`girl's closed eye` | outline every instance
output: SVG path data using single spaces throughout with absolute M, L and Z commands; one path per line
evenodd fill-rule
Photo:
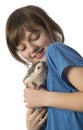
M 34 41 L 39 39 L 40 35 L 40 33 L 33 33 L 31 39 L 30 40 Z
M 16 51 L 22 51 L 26 50 L 26 45 L 20 45 L 19 46 L 18 45 L 16 49 L 18 50 Z
M 26 50 L 26 46 L 25 46 L 19 51 L 23 51 Z

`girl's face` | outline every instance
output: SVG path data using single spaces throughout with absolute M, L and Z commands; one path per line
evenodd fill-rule
M 37 31 L 32 33 L 33 32 L 25 31 L 25 37 L 19 44 L 16 49 L 18 50 L 19 54 L 27 60 L 31 62 L 42 61 L 46 61 L 45 53 L 47 48 L 51 42 L 51 39 L 47 31 L 42 28 L 43 27 L 38 26 L 36 27 Z

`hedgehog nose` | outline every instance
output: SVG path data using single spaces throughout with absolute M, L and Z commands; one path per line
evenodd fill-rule
M 44 65 L 45 65 L 45 62 L 43 61 L 40 62 Z
M 44 67 L 47 68 L 46 62 L 42 61 Z
M 42 60 L 41 63 L 45 64 L 44 60 L 43 62 Z

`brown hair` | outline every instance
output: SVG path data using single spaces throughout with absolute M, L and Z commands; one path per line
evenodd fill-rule
M 49 17 L 46 12 L 39 7 L 31 5 L 27 6 L 26 6 L 18 9 L 13 12 L 9 17 L 6 24 L 6 37 L 7 45 L 9 49 L 9 50 L 15 59 L 25 64 L 26 64 L 26 61 L 21 58 L 18 54 L 18 50 L 17 52 L 16 48 L 18 44 L 24 37 L 25 33 L 25 29 L 31 32 L 36 31 L 36 30 L 33 25 L 35 24 L 40 26 L 47 30 L 50 35 L 51 39 L 53 39 L 52 43 L 54 40 L 55 42 L 58 41 L 64 42 L 64 35 L 62 30 L 60 26 Z M 59 34 L 61 35 L 56 35 Z

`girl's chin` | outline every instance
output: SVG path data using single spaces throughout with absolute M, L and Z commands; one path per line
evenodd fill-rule
M 46 62 L 46 58 L 45 57 L 40 60 L 41 61 L 42 61 Z

